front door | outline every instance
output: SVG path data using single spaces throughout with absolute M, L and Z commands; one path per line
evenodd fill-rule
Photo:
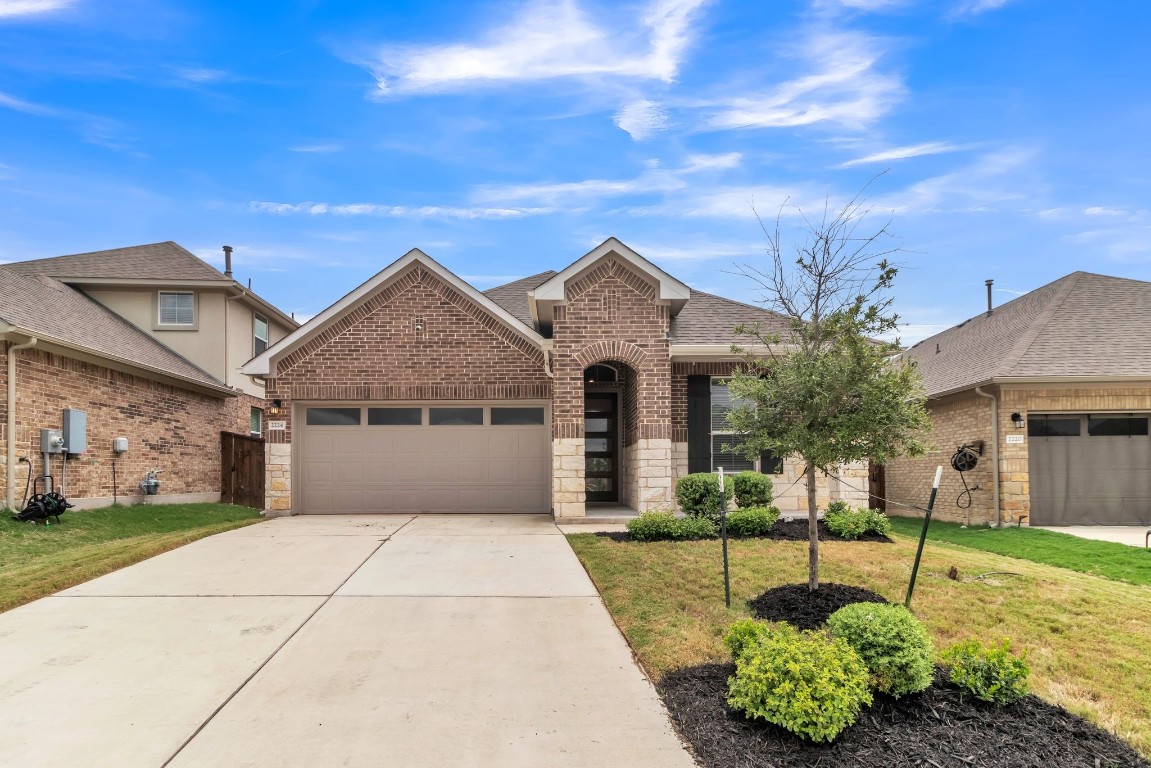
M 585 490 L 587 503 L 606 502 L 611 503 L 619 501 L 618 484 L 619 479 L 618 464 L 618 392 L 601 392 L 585 395 Z

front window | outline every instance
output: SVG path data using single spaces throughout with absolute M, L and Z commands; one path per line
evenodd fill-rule
M 711 387 L 711 418 L 712 470 L 722 467 L 726 472 L 736 472 L 756 469 L 754 461 L 747 458 L 741 448 L 742 439 L 734 432 L 726 417 L 734 407 L 749 404 L 746 400 L 735 398 L 730 394 L 727 379 L 713 379 Z
M 259 436 L 262 434 L 263 412 L 260 408 L 252 407 L 250 410 L 250 433 L 254 436 Z
M 254 339 L 253 343 L 254 357 L 261 354 L 269 347 L 269 324 L 267 319 L 259 315 L 254 315 L 254 326 L 253 333 Z
M 191 292 L 170 292 L 160 291 L 158 301 L 158 325 L 173 326 L 195 326 L 195 295 Z

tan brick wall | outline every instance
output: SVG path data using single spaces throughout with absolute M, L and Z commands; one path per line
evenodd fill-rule
M 220 431 L 249 432 L 249 406 L 263 402 L 248 396 L 225 398 L 191 392 L 180 388 L 37 349 L 17 351 L 17 456 L 25 455 L 34 460 L 35 473 L 40 474 L 39 432 L 41 428 L 60 429 L 63 408 L 76 408 L 88 414 L 88 451 L 67 463 L 66 492 L 71 499 L 111 499 L 113 492 L 112 465 L 112 439 L 121 436 L 129 439 L 129 451 L 116 460 L 118 494 L 124 502 L 140 495 L 138 484 L 150 468 L 161 468 L 161 494 L 218 494 L 220 490 Z M 16 479 L 17 504 L 23 495 L 29 464 L 17 464 Z M 53 474 L 59 484 L 61 464 L 58 456 L 52 459 Z M 0 471 L 0 500 L 4 493 L 4 473 Z M 1 428 L 7 431 L 8 419 L 4 412 Z M 0 399 L 6 400 L 6 390 L 0 390 Z

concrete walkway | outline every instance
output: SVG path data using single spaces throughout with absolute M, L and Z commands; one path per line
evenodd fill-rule
M 1087 539 L 1119 543 L 1144 548 L 1147 540 L 1147 534 L 1151 526 L 1039 526 L 1043 530 L 1064 533 Z
M 640 671 L 566 540 L 548 518 L 528 516 L 284 517 L 203 540 L 0 615 L 0 765 L 112 767 L 299 766 L 480 766 L 686 768 L 695 765 L 674 733 L 655 691 Z

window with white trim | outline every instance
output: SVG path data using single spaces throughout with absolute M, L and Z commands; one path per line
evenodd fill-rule
M 269 347 L 269 321 L 256 313 L 253 317 L 253 356 L 257 356 L 263 353 Z
M 262 409 L 255 407 L 251 407 L 250 412 L 250 434 L 253 436 L 258 436 L 262 435 L 263 427 L 263 413 Z
M 711 466 L 713 470 L 723 467 L 726 472 L 736 472 L 756 469 L 756 462 L 747 458 L 741 449 L 742 440 L 740 435 L 734 432 L 726 417 L 735 406 L 748 404 L 748 401 L 733 397 L 729 391 L 727 379 L 712 379 L 711 388 L 711 436 L 712 458 Z
M 195 294 L 190 292 L 160 291 L 158 297 L 158 324 L 162 326 L 195 326 Z

